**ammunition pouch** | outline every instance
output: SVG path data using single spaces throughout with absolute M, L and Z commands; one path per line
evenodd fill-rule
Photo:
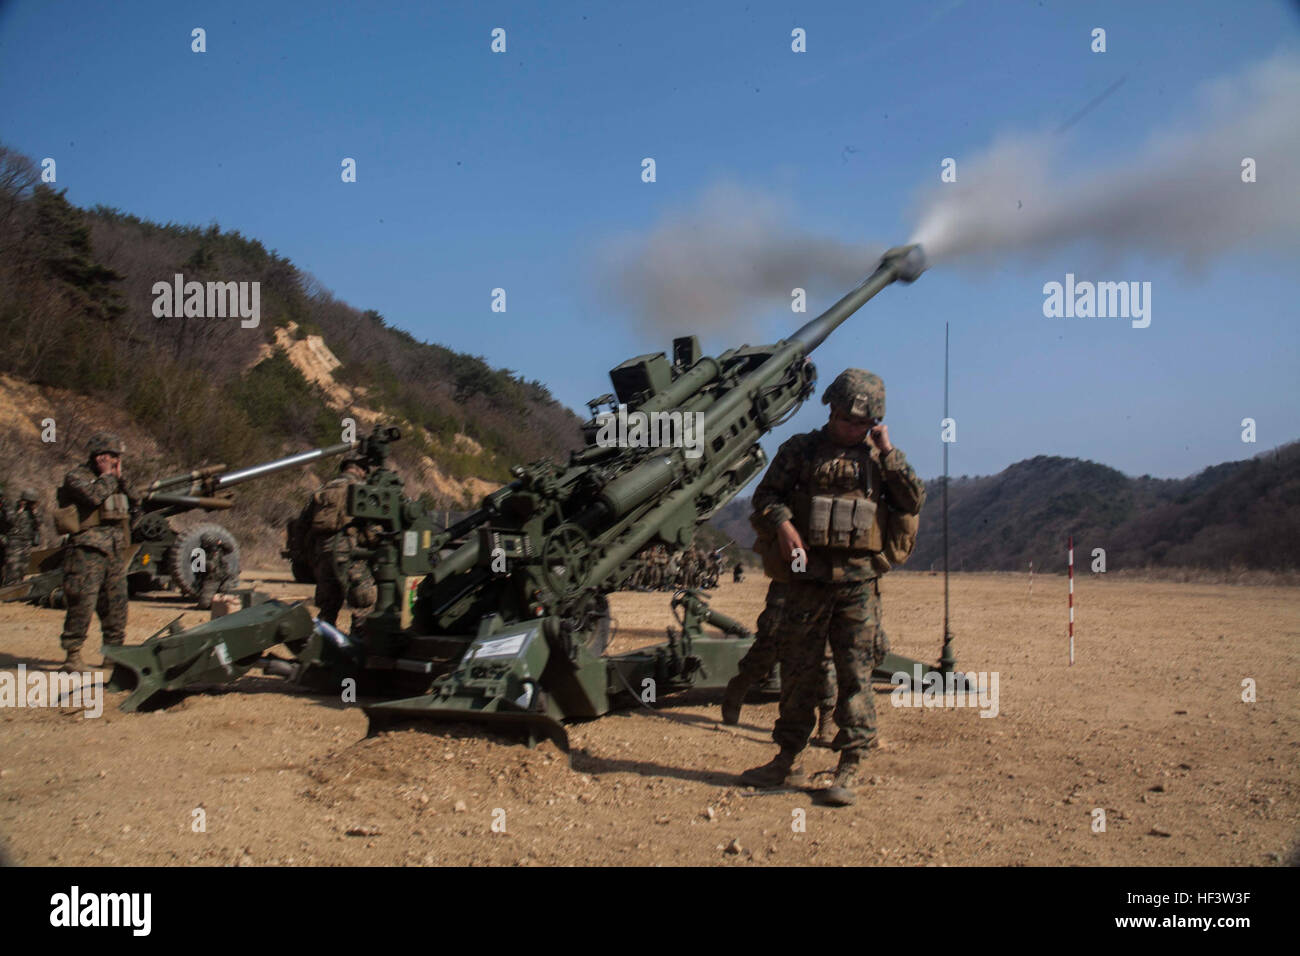
M 108 496 L 97 510 L 101 523 L 116 524 L 122 524 L 130 521 L 130 503 L 128 497 L 125 493 L 118 492 Z
M 770 580 L 782 583 L 790 583 L 793 578 L 793 572 L 791 568 L 792 558 L 789 554 L 782 554 L 778 537 L 775 532 L 759 520 L 758 514 L 750 514 L 750 524 L 758 534 L 753 547 L 755 552 L 761 559 L 764 573 Z
M 919 530 L 919 516 L 895 511 L 886 505 L 880 510 L 888 512 L 885 527 L 883 557 L 894 566 L 904 563 L 913 551 Z
M 779 541 L 776 535 L 768 530 L 760 533 L 754 544 L 754 549 L 761 559 L 764 574 L 773 581 L 787 584 L 793 580 L 793 573 L 791 568 L 792 556 L 781 554 Z
M 80 531 L 98 524 L 98 518 L 97 513 L 92 512 L 84 522 L 80 517 L 78 507 L 74 504 L 54 510 L 53 515 L 54 524 L 57 532 L 61 534 L 74 534 Z
M 56 530 L 61 534 L 75 534 L 105 524 L 124 524 L 130 521 L 130 501 L 125 493 L 118 492 L 108 496 L 99 506 L 93 509 L 83 509 L 75 504 L 56 509 L 53 514 Z
M 887 509 L 878 506 L 877 501 L 863 495 L 834 497 L 796 492 L 792 499 L 793 522 L 807 548 L 826 547 L 862 553 L 883 551 L 886 532 L 883 523 Z

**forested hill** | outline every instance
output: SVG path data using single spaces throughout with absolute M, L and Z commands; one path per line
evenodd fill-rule
M 1040 456 L 1014 464 L 994 476 L 953 478 L 950 484 L 950 563 L 954 570 L 1026 570 L 1031 560 L 1037 570 L 1063 571 L 1067 535 L 1075 538 L 1077 570 L 1090 568 L 1094 548 L 1103 548 L 1108 571 L 1151 567 L 1291 571 L 1300 570 L 1300 443 L 1293 442 L 1249 459 L 1220 464 L 1184 479 L 1132 478 L 1102 464 L 1070 458 Z M 942 479 L 927 481 L 928 495 L 917 548 L 906 567 L 915 571 L 942 567 Z M 749 498 L 735 500 L 713 520 L 747 546 L 754 540 L 747 522 Z
M 31 160 L 0 146 L 0 342 L 0 371 L 21 382 L 78 395 L 125 414 L 157 450 L 159 468 L 211 462 L 244 463 L 339 440 L 341 418 L 352 416 L 362 431 L 379 419 L 407 426 L 395 454 L 415 488 L 443 507 L 463 507 L 508 478 L 509 466 L 544 456 L 563 458 L 581 443 L 579 418 L 554 400 L 544 385 L 491 366 L 486 359 L 418 341 L 377 314 L 339 301 L 320 283 L 256 240 L 218 227 L 153 223 L 111 208 L 78 209 L 41 180 Z M 155 282 L 171 282 L 179 272 L 186 282 L 260 282 L 260 323 L 248 329 L 239 318 L 156 317 Z
M 950 495 L 951 567 L 968 569 L 1025 570 L 1031 560 L 1036 568 L 1060 569 L 1067 535 L 1074 535 L 1077 566 L 1088 567 L 1094 548 L 1105 549 L 1107 569 L 1166 567 L 1291 571 L 1300 566 L 1300 443 L 1294 442 L 1249 459 L 1219 464 L 1185 479 L 1130 478 L 1106 466 L 1075 459 L 1041 456 L 1017 463 L 995 476 L 951 480 Z M 930 498 L 922 537 L 910 565 L 916 568 L 939 567 L 942 560 L 941 511 L 942 481 L 928 482 Z

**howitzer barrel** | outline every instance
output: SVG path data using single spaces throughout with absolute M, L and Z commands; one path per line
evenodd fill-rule
M 921 246 L 914 244 L 909 246 L 895 247 L 884 254 L 878 266 L 862 283 L 839 300 L 823 313 L 800 328 L 790 339 L 804 345 L 805 354 L 816 348 L 838 326 L 887 285 L 895 281 L 911 283 L 926 269 L 926 260 Z
M 706 412 L 706 434 L 725 434 L 738 413 L 748 406 L 763 389 L 786 376 L 793 360 L 800 354 L 805 356 L 819 345 L 841 324 L 884 288 L 897 280 L 909 285 L 926 269 L 925 255 L 919 244 L 893 248 L 885 253 L 877 267 L 864 281 L 820 315 L 808 322 L 782 343 L 769 359 L 751 375 L 747 388 L 733 390 Z
M 223 474 L 214 483 L 215 489 L 223 489 L 248 480 L 284 470 L 348 451 L 355 447 L 354 443 L 344 442 L 333 445 L 304 452 Z
M 206 497 L 186 495 L 155 494 L 150 494 L 149 501 L 153 504 L 165 507 L 173 507 L 189 509 L 218 510 L 226 510 L 232 508 L 235 500 L 230 497 Z
M 227 466 L 223 464 L 215 464 L 170 477 L 156 480 L 144 488 L 147 494 L 182 485 L 190 488 L 206 479 L 224 472 Z

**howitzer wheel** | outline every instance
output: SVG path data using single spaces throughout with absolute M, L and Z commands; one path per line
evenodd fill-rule
M 237 541 L 230 531 L 218 524 L 204 523 L 180 533 L 168 556 L 168 564 L 172 580 L 181 592 L 190 597 L 198 597 L 209 574 L 220 574 L 223 579 L 219 585 L 221 590 L 236 586 L 240 568 L 240 549 Z M 204 551 L 206 571 L 195 572 L 193 559 L 195 548 Z
M 584 585 L 592 559 L 592 549 L 590 540 L 586 532 L 576 524 L 564 523 L 552 530 L 546 538 L 541 550 L 542 574 L 547 584 L 556 595 L 570 597 L 576 595 Z

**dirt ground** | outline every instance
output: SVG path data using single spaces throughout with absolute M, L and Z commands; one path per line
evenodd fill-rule
M 571 727 L 572 766 L 550 742 L 531 750 L 461 728 L 394 732 L 368 739 L 360 708 L 290 690 L 274 678 L 249 677 L 225 690 L 197 694 L 154 714 L 122 714 L 115 707 L 125 695 L 109 695 L 101 719 L 70 709 L 0 708 L 0 843 L 12 862 L 35 865 L 301 864 L 962 865 L 1275 865 L 1295 860 L 1300 814 L 1297 743 L 1300 726 L 1300 589 L 1120 581 L 1087 575 L 1076 582 L 1077 663 L 1067 666 L 1065 579 L 1037 577 L 1031 595 L 1022 576 L 968 573 L 952 579 L 953 626 L 960 669 L 999 674 L 998 716 L 983 718 L 977 708 L 894 708 L 886 686 L 876 694 L 883 747 L 869 756 L 870 779 L 852 808 L 826 808 L 805 792 L 756 793 L 736 784 L 737 773 L 769 759 L 776 703 L 748 705 L 736 729 L 719 724 L 718 694 L 694 694 Z M 929 660 L 937 657 L 942 627 L 942 578 L 899 572 L 883 582 L 885 621 L 896 652 Z M 0 670 L 56 666 L 62 612 L 0 604 Z M 619 629 L 613 652 L 657 641 L 670 621 L 667 594 L 619 594 L 612 601 Z M 753 574 L 744 584 L 723 583 L 713 605 L 752 626 L 762 605 L 765 582 Z M 173 598 L 132 602 L 128 643 L 139 643 L 186 608 Z M 252 576 L 278 597 L 308 598 L 310 589 L 270 573 Z M 811 748 L 804 763 L 814 773 L 833 769 L 834 754 Z M 1255 683 L 1257 701 L 1243 702 L 1245 679 Z M 97 623 L 86 649 L 97 663 Z

